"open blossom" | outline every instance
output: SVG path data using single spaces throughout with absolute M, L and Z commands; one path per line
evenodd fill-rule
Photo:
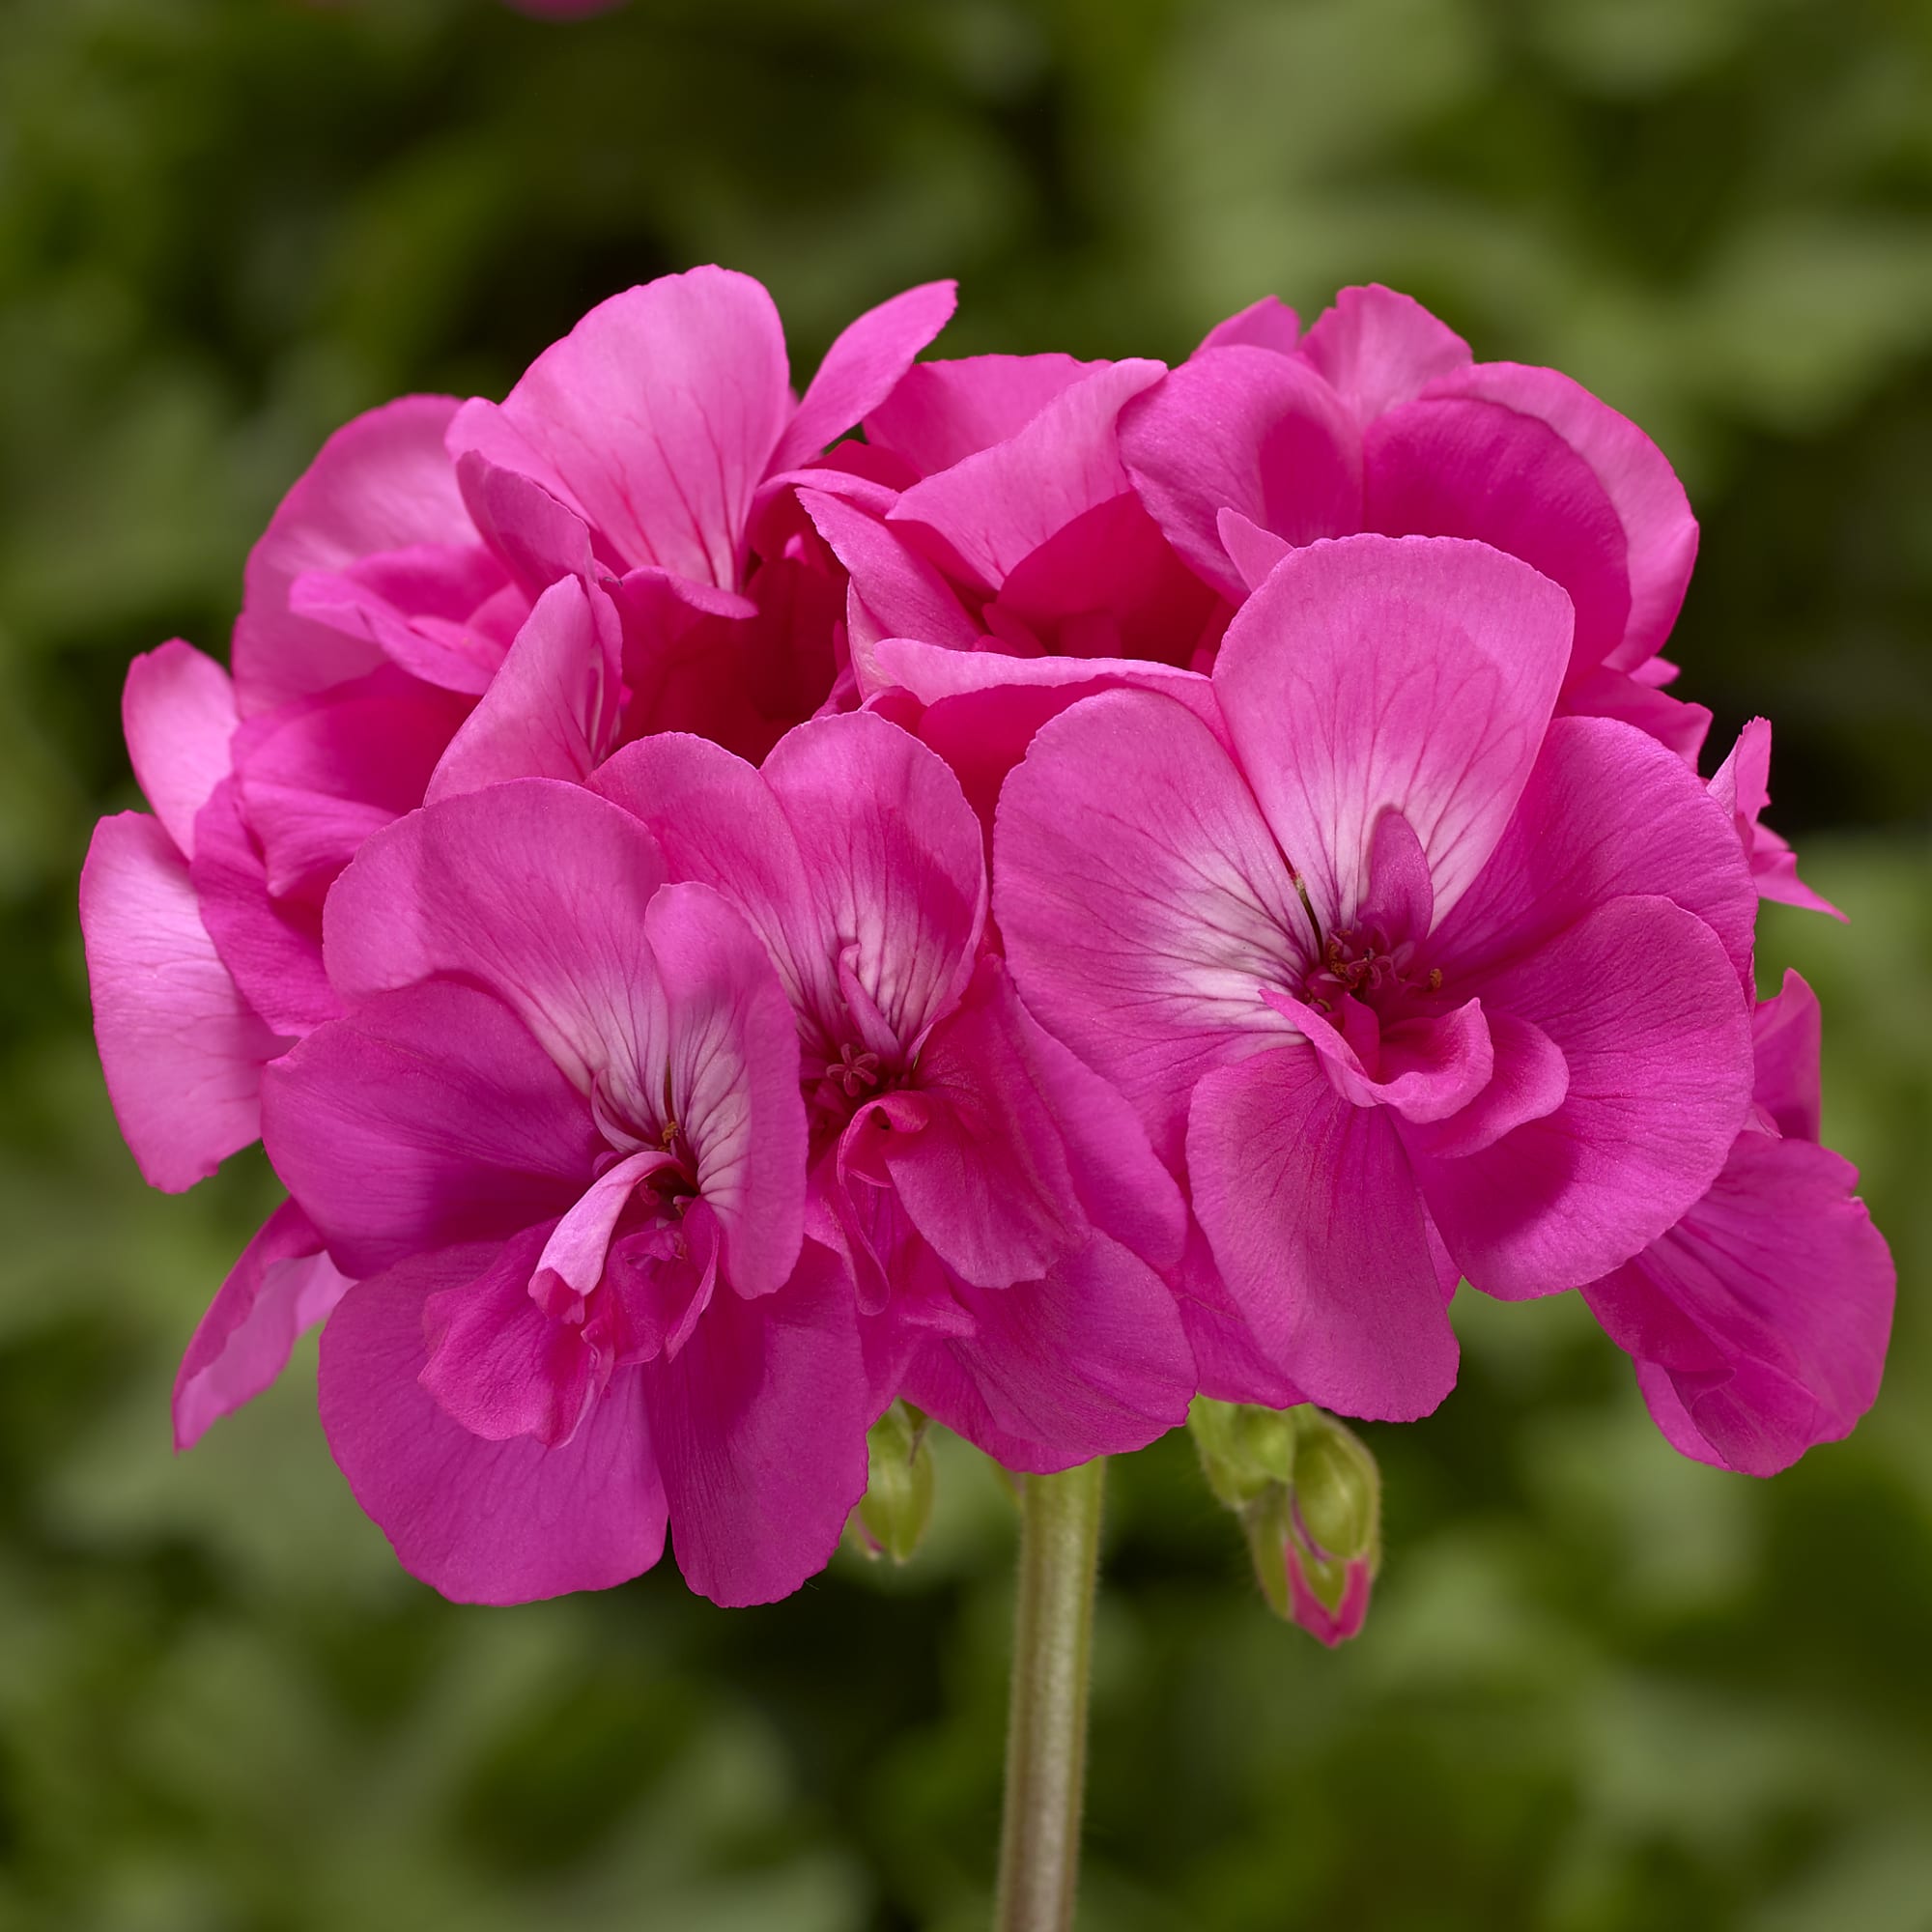
M 430 806 L 369 843 L 330 895 L 328 964 L 345 1010 L 275 1064 L 265 1081 L 265 1143 L 278 1172 L 344 1271 L 356 1279 L 324 1331 L 320 1403 L 331 1447 L 355 1492 L 412 1571 L 452 1597 L 505 1602 L 618 1582 L 656 1561 L 668 1522 L 686 1579 L 720 1602 L 756 1602 L 786 1593 L 826 1561 L 865 1483 L 865 1429 L 875 1414 L 839 1260 L 804 1235 L 806 1125 L 791 1009 L 768 957 L 742 917 L 706 885 L 668 883 L 661 855 L 636 819 L 578 787 L 533 779 Z
M 1364 535 L 1293 552 L 1236 616 L 1212 673 L 1225 735 L 1169 697 L 1125 690 L 1088 699 L 1043 728 L 1002 794 L 995 840 L 995 911 L 1023 994 L 1044 1022 L 1124 1093 L 1190 1196 L 1222 1286 L 1259 1353 L 1306 1397 L 1346 1413 L 1401 1419 L 1428 1412 L 1453 1384 L 1458 1357 L 1444 1304 L 1459 1276 L 1504 1298 L 1569 1289 L 1621 1264 L 1670 1227 L 1718 1177 L 1750 1104 L 1748 970 L 1756 898 L 1729 818 L 1679 760 L 1634 728 L 1606 719 L 1550 719 L 1572 647 L 1570 604 L 1552 582 L 1484 544 Z M 1241 1399 L 1250 1369 L 1194 1325 L 1206 1390 Z
M 986 939 L 986 875 L 980 826 L 944 761 L 883 719 L 855 714 L 806 724 L 781 741 L 759 771 L 705 740 L 667 735 L 633 744 L 601 770 L 595 784 L 648 824 L 675 875 L 705 881 L 740 906 L 765 940 L 796 1010 L 810 1127 L 813 1232 L 848 1256 L 880 1401 L 903 1394 L 1015 1469 L 1050 1470 L 1144 1444 L 1183 1418 L 1196 1377 L 1175 1302 L 1159 1272 L 1179 1264 L 1185 1220 L 1179 1195 L 1119 1097 L 1031 1019 Z

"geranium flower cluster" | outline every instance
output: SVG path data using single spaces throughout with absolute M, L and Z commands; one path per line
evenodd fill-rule
M 1892 1268 L 1841 1159 L 1818 1146 L 1818 1010 L 1801 980 L 1755 999 L 1751 944 L 1760 895 L 1818 905 L 1766 826 L 1768 726 L 1754 722 L 1708 782 L 1695 768 L 1710 715 L 1670 696 L 1662 647 L 1690 574 L 1696 526 L 1666 461 L 1635 427 L 1554 371 L 1489 363 L 1406 297 L 1350 289 L 1307 332 L 1272 298 L 1221 325 L 1182 365 L 1036 355 L 917 361 L 952 312 L 951 285 L 917 288 L 854 322 L 796 396 L 777 311 L 754 280 L 708 267 L 622 293 L 540 356 L 502 403 L 412 396 L 351 422 L 288 496 L 250 559 L 230 670 L 178 640 L 134 663 L 124 701 L 128 753 L 152 808 L 99 826 L 80 889 L 99 1047 L 116 1116 L 148 1180 L 184 1189 L 259 1135 L 289 1195 L 242 1256 L 187 1349 L 175 1398 L 182 1445 L 272 1379 L 300 1331 L 323 1319 L 319 1403 L 333 1456 L 408 1569 L 454 1598 L 507 1602 L 620 1582 L 673 1548 L 690 1585 L 725 1604 L 780 1597 L 825 1564 L 866 1484 L 867 1428 L 901 1396 L 1018 1471 L 1048 1471 L 1148 1443 L 1207 1397 L 1396 1420 L 1427 1414 L 1457 1378 L 1448 1302 L 1459 1282 L 1508 1299 L 1580 1289 L 1685 1454 L 1760 1474 L 1848 1430 L 1875 1395 L 1890 1318 Z

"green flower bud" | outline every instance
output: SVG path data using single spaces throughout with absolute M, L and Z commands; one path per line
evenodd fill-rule
M 872 1427 L 867 1435 L 868 1488 L 847 1522 L 847 1541 L 871 1561 L 887 1555 L 896 1564 L 908 1563 L 916 1551 L 929 1522 L 934 1499 L 933 1461 L 926 1440 L 929 1420 L 912 1405 L 897 1400 Z

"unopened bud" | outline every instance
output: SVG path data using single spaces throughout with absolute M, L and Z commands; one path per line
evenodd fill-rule
M 888 1555 L 895 1564 L 905 1564 L 914 1555 L 929 1522 L 934 1497 L 933 1463 L 926 1439 L 928 1421 L 922 1411 L 899 1400 L 873 1425 L 867 1435 L 868 1479 L 867 1492 L 847 1522 L 848 1541 L 870 1560 Z
M 1353 1433 L 1312 1405 L 1277 1411 L 1201 1400 L 1194 1405 L 1189 1419 L 1210 1489 L 1239 1518 L 1263 1594 L 1272 1609 L 1331 1646 L 1356 1634 L 1362 1626 L 1380 1555 L 1378 1473 L 1372 1454 Z

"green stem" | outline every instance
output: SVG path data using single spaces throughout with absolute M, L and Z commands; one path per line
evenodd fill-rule
M 1077 1888 L 1093 1622 L 1105 1460 L 1059 1474 L 1021 1477 L 1022 1528 L 1003 1829 L 994 1932 L 1067 1932 L 1072 1924 Z

